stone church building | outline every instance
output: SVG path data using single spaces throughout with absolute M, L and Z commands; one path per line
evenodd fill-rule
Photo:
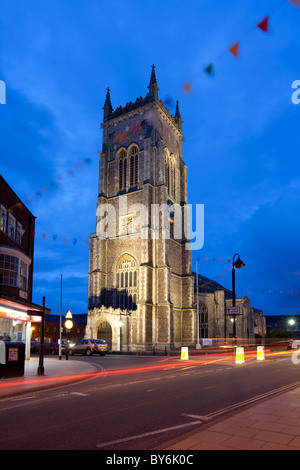
M 158 97 L 158 86 L 153 65 L 147 95 L 113 110 L 109 88 L 103 109 L 103 147 L 100 155 L 99 190 L 97 201 L 96 232 L 90 235 L 88 313 L 85 337 L 107 339 L 111 350 L 151 350 L 155 347 L 177 348 L 181 346 L 195 346 L 198 322 L 201 337 L 230 337 L 230 322 L 226 315 L 226 304 L 231 302 L 222 286 L 202 284 L 196 300 L 195 276 L 191 269 L 191 252 L 189 244 L 189 220 L 187 208 L 187 168 L 182 156 L 182 122 L 178 102 L 174 117 Z M 237 331 L 245 337 L 254 337 L 255 331 L 254 311 L 247 298 L 238 300 L 242 306 L 243 318 Z

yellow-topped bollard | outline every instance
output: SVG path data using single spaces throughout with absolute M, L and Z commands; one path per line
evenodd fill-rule
M 257 346 L 257 360 L 263 360 L 265 359 L 264 346 Z
M 188 360 L 189 357 L 188 352 L 188 347 L 181 347 L 181 360 Z
M 236 363 L 239 364 L 244 363 L 244 348 L 242 347 L 237 347 L 236 350 Z

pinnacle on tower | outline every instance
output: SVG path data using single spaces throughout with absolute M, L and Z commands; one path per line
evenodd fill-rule
M 179 102 L 177 99 L 176 106 L 175 116 L 175 121 L 181 130 L 182 121 L 183 123 L 181 116 L 179 108 Z
M 112 103 L 111 105 L 110 90 L 108 86 L 104 107 L 102 108 L 104 111 L 104 118 L 106 118 L 113 112 Z
M 157 98 L 158 100 L 158 93 L 159 87 L 158 89 L 157 81 L 155 73 L 155 67 L 156 66 L 152 65 L 152 69 L 149 86 L 148 87 L 149 91 L 148 96 Z
M 179 107 L 179 102 L 177 99 L 176 105 L 175 118 L 176 120 L 181 119 L 181 117 Z

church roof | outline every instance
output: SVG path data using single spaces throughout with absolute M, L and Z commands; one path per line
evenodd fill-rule
M 225 297 L 227 298 L 231 298 L 232 296 L 232 291 L 226 288 L 214 280 L 208 278 L 200 274 L 198 274 L 198 291 L 201 293 L 212 293 L 218 290 L 223 290 L 225 293 Z M 192 274 L 194 275 L 195 279 L 195 292 L 197 287 L 196 283 L 197 275 L 194 271 Z

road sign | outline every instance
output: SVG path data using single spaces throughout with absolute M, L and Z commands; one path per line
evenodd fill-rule
M 227 315 L 236 315 L 240 314 L 240 307 L 238 306 L 234 306 L 236 307 L 228 307 L 227 310 Z

